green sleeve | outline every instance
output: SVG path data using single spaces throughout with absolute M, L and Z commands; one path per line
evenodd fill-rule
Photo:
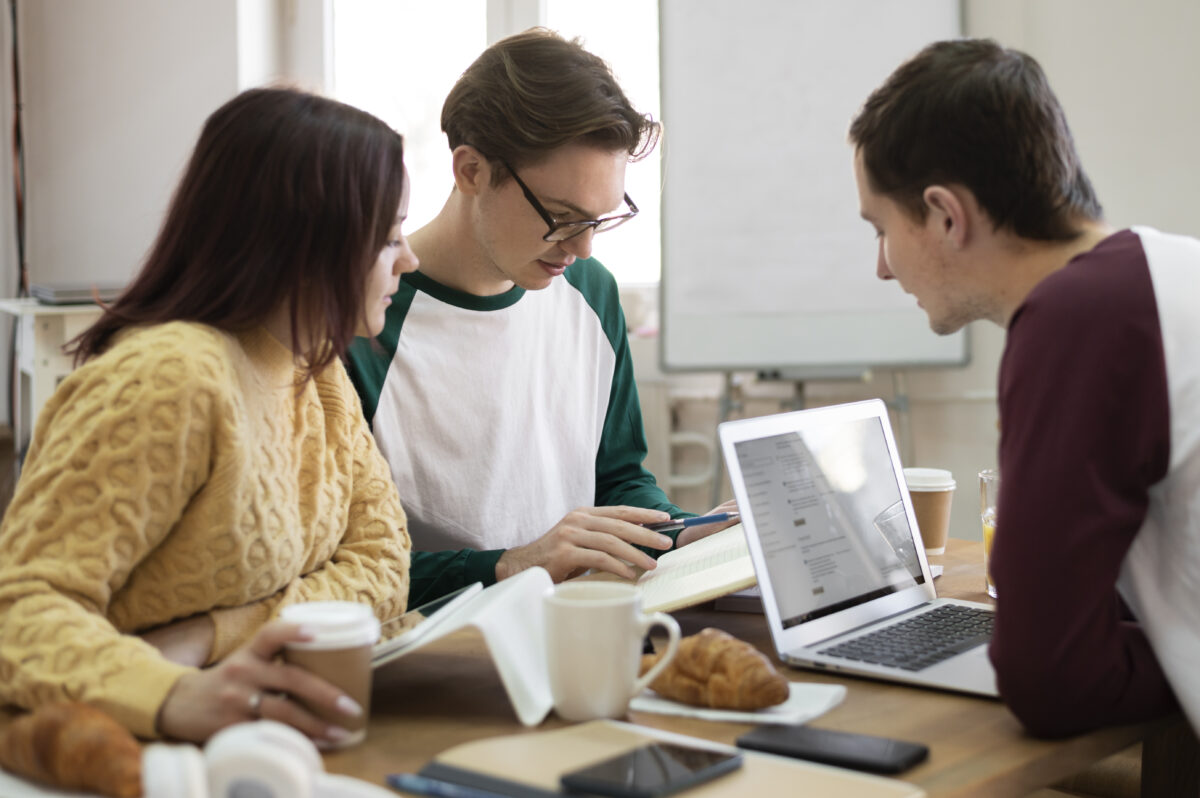
M 408 607 L 414 608 L 474 582 L 482 582 L 486 587 L 496 582 L 495 567 L 504 550 L 480 551 L 465 549 L 456 551 L 421 552 L 413 551 L 411 555 L 409 596 Z
M 693 515 L 671 503 L 652 475 L 642 464 L 648 451 L 625 324 L 615 280 L 599 262 L 590 259 L 576 263 L 566 274 L 571 283 L 579 290 L 598 317 L 614 351 L 616 361 L 607 412 L 596 462 L 596 486 L 595 505 L 600 506 L 626 505 L 666 511 L 673 517 Z M 647 549 L 652 556 L 663 553 Z
M 386 312 L 385 327 L 376 338 L 355 338 L 348 349 L 345 359 L 346 369 L 361 400 L 364 415 L 369 425 L 372 423 L 390 366 L 398 346 L 401 329 L 416 292 L 415 288 L 404 280 L 405 275 Z

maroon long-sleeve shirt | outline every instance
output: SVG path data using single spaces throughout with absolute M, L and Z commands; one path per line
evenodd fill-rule
M 995 630 L 990 650 L 1002 697 L 1031 733 L 1046 736 L 1068 735 L 1101 725 L 1141 720 L 1168 713 L 1177 703 L 1141 625 L 1127 617 L 1116 587 L 1120 567 L 1148 512 L 1150 488 L 1167 474 L 1171 440 L 1166 367 L 1153 283 L 1141 243 L 1136 233 L 1122 230 L 1038 284 L 1012 318 L 1000 372 L 1000 500 L 991 567 L 999 595 Z

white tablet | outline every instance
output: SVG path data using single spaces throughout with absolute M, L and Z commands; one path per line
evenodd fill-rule
M 472 598 L 484 590 L 481 582 L 475 582 L 410 610 L 382 624 L 380 641 L 374 648 L 372 654 L 372 666 L 377 667 L 406 653 L 426 638 L 429 634 L 455 616 Z

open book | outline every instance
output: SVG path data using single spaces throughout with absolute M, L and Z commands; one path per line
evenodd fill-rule
M 701 603 L 758 584 L 741 523 L 736 525 L 660 556 L 655 569 L 644 573 L 637 582 L 642 594 L 644 612 L 668 612 Z
M 378 668 L 466 627 L 474 627 L 481 634 L 521 723 L 530 726 L 540 723 L 552 706 L 545 660 L 543 596 L 553 586 L 548 572 L 535 566 L 487 588 L 477 585 L 468 587 L 436 609 L 421 607 L 394 621 L 408 631 L 377 643 L 372 656 L 372 666 Z M 687 607 L 757 583 L 740 523 L 660 557 L 656 568 L 643 574 L 637 583 L 643 594 L 643 609 L 647 612 L 666 611 Z

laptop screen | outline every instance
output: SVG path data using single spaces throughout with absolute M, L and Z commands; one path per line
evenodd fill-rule
M 734 449 L 782 626 L 786 629 L 925 582 L 901 493 L 900 483 L 879 416 L 833 419 L 768 436 L 735 441 Z

